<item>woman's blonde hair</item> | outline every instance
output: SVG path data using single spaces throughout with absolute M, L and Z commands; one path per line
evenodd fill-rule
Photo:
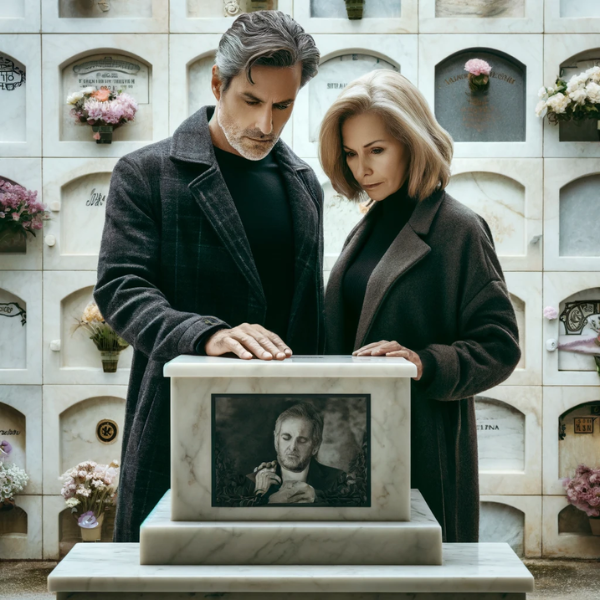
M 321 125 L 319 140 L 321 165 L 336 191 L 351 200 L 359 201 L 364 199 L 364 193 L 347 165 L 342 143 L 342 127 L 345 120 L 352 116 L 372 112 L 381 116 L 390 134 L 408 148 L 410 156 L 408 175 L 408 195 L 423 200 L 437 190 L 447 187 L 450 177 L 450 165 L 453 153 L 452 137 L 439 125 L 421 92 L 406 78 L 397 72 L 381 69 L 367 73 L 349 84 L 342 92 L 327 112 Z

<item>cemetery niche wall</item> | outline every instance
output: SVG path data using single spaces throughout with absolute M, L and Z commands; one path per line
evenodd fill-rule
M 508 543 L 517 555 L 521 557 L 524 556 L 524 540 L 525 518 L 524 513 L 515 507 L 497 502 L 482 501 L 480 507 L 480 518 L 479 539 L 480 543 Z
M 0 127 L 0 142 L 26 142 L 26 66 L 22 63 L 0 50 L 0 101 L 2 108 Z
M 519 61 L 500 51 L 481 48 L 474 48 L 461 51 L 448 57 L 437 65 L 435 71 L 435 114 L 438 121 L 452 136 L 456 142 L 518 142 L 526 140 L 526 103 L 525 99 L 526 83 L 526 66 Z M 468 86 L 468 75 L 464 69 L 465 63 L 472 59 L 481 59 L 493 66 L 489 78 L 489 89 L 473 91 Z
M 500 18 L 521 18 L 525 16 L 525 0 L 435 0 L 436 13 L 436 17 L 441 18 L 447 17 L 458 18 L 475 18 L 479 19 Z

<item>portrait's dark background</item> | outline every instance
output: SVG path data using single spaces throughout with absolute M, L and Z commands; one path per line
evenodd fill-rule
M 261 462 L 268 462 L 277 458 L 274 446 L 274 430 L 277 417 L 286 409 L 301 402 L 310 403 L 321 412 L 324 422 L 323 441 L 316 457 L 320 463 L 347 471 L 352 460 L 361 449 L 363 438 L 368 426 L 368 397 L 364 395 L 327 396 L 322 395 L 226 395 L 214 395 L 213 439 L 219 439 L 226 446 L 221 448 L 235 464 L 238 471 L 243 474 L 251 473 Z

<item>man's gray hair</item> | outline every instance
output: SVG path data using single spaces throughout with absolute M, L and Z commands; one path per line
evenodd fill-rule
M 301 87 L 318 73 L 320 55 L 313 38 L 295 21 L 291 17 L 280 11 L 264 10 L 250 13 L 244 13 L 239 16 L 221 38 L 216 55 L 216 63 L 223 86 L 222 91 L 226 91 L 233 77 L 244 71 L 249 82 L 254 83 L 251 76 L 252 65 L 262 65 L 276 67 L 291 67 L 301 61 L 302 65 Z
M 323 429 L 324 423 L 323 418 L 319 411 L 311 404 L 307 403 L 300 403 L 290 407 L 278 416 L 275 426 L 275 435 L 277 436 L 280 430 L 282 422 L 290 418 L 303 418 L 312 424 L 312 439 L 316 446 L 320 446 L 323 438 Z

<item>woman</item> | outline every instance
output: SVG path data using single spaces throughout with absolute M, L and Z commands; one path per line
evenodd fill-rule
M 452 152 L 452 138 L 440 127 L 420 92 L 402 74 L 378 69 L 350 83 L 325 115 L 320 134 L 320 161 L 335 190 L 353 201 L 369 195 L 369 211 L 349 235 L 330 276 L 325 300 L 328 354 L 404 357 L 418 367 L 412 382 L 411 437 L 411 485 L 419 489 L 443 528 L 445 542 L 474 542 L 478 540 L 479 500 L 476 428 L 473 396 L 505 381 L 520 360 L 517 323 L 489 228 L 483 219 L 443 191 L 449 181 Z

